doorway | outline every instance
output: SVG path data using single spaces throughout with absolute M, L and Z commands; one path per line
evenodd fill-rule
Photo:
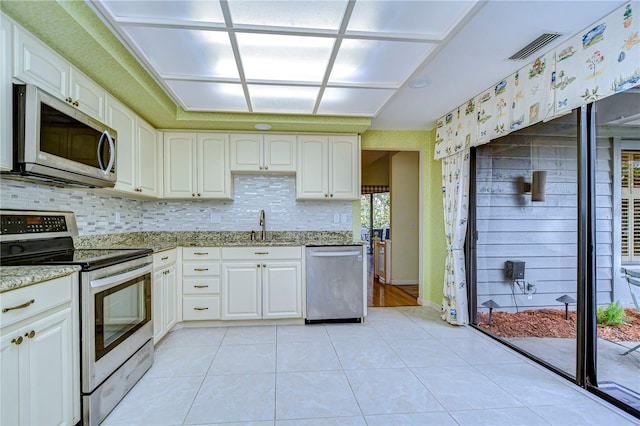
M 398 151 L 364 150 L 362 156 L 361 218 L 361 239 L 368 242 L 368 306 L 419 306 L 419 294 L 420 288 L 418 256 L 419 251 L 418 218 L 419 214 L 420 186 L 420 153 L 416 151 Z M 396 263 L 398 268 L 393 270 Z

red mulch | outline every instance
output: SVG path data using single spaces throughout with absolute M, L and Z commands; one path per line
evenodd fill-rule
M 539 309 L 523 311 L 518 313 L 493 312 L 491 328 L 488 324 L 488 313 L 478 313 L 478 326 L 489 330 L 494 334 L 504 337 L 543 337 L 576 338 L 576 312 L 569 312 L 569 319 L 565 321 L 565 311 L 556 309 Z M 625 314 L 630 320 L 625 324 L 617 326 L 599 327 L 597 331 L 598 337 L 611 341 L 640 341 L 640 314 L 634 309 L 625 309 Z

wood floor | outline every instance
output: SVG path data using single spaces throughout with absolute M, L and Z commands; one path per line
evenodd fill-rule
M 396 286 L 383 284 L 373 277 L 372 257 L 368 255 L 367 280 L 368 285 L 367 294 L 367 302 L 369 307 L 381 307 L 404 306 L 418 306 L 417 299 Z

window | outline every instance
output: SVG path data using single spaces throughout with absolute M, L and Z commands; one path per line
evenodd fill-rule
M 621 251 L 622 263 L 640 262 L 640 151 L 622 151 L 621 156 L 621 216 L 622 220 L 621 227 Z

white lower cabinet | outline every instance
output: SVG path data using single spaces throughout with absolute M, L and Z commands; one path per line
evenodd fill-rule
M 210 247 L 183 247 L 183 298 L 182 302 L 183 310 L 183 321 L 207 320 L 220 320 L 220 248 Z
M 154 270 L 152 284 L 152 314 L 154 329 L 154 344 L 157 344 L 171 329 L 178 321 L 178 283 L 177 268 L 176 264 L 177 260 L 177 248 L 156 253 L 153 260 Z
M 222 249 L 222 320 L 302 318 L 302 282 L 301 263 L 302 249 L 298 247 L 231 247 Z
M 2 324 L 0 342 L 0 425 L 61 425 L 75 424 L 80 421 L 79 356 L 79 333 L 77 303 L 77 293 L 73 290 L 78 288 L 77 274 L 68 276 L 3 293 L 0 302 L 3 310 L 11 309 L 2 313 Z

